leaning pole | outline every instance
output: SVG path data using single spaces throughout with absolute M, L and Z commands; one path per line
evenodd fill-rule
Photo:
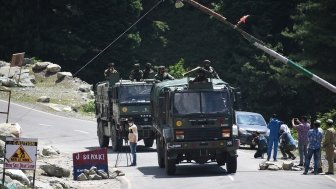
M 182 7 L 182 2 L 185 2 L 215 18 L 231 27 L 233 29 L 237 31 L 247 40 L 256 47 L 261 50 L 280 61 L 288 65 L 312 80 L 333 92 L 336 93 L 336 87 L 330 83 L 309 71 L 298 64 L 282 55 L 271 49 L 265 46 L 262 41 L 256 38 L 255 37 L 239 28 L 235 25 L 230 22 L 223 16 L 208 8 L 193 0 L 176 0 L 176 7 L 178 8 Z

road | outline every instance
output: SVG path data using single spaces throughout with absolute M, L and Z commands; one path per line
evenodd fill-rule
M 197 165 L 183 164 L 177 166 L 177 171 L 175 176 L 166 176 L 164 169 L 159 168 L 157 164 L 157 158 L 155 148 L 145 148 L 140 141 L 138 149 L 138 167 L 127 167 L 127 158 L 129 154 L 126 147 L 122 153 L 114 153 L 109 147 L 109 165 L 118 167 L 126 173 L 125 182 L 128 189 L 159 189 L 169 189 L 180 188 L 187 189 L 228 188 L 232 187 L 242 189 L 253 187 L 254 188 L 261 188 L 270 187 L 273 189 L 306 189 L 313 188 L 334 189 L 336 184 L 336 177 L 321 175 L 302 175 L 302 172 L 286 171 L 258 171 L 258 165 L 262 160 L 253 158 L 254 151 L 247 149 L 240 149 L 238 152 L 238 169 L 236 174 L 226 174 L 225 166 L 220 167 L 215 164 Z M 9 122 L 18 122 L 21 126 L 23 130 L 23 136 L 27 138 L 38 138 L 39 146 L 52 145 L 56 147 L 62 151 L 71 153 L 90 150 L 98 147 L 98 142 L 96 134 L 96 122 L 68 118 L 54 115 L 24 107 L 12 103 L 9 119 Z M 5 122 L 5 115 L 0 115 L 0 122 Z M 6 104 L 0 100 L 0 104 L 1 110 Z

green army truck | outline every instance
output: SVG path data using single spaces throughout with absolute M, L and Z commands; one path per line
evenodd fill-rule
M 154 84 L 151 91 L 151 98 L 153 125 L 156 137 L 158 164 L 160 168 L 165 168 L 166 173 L 169 175 L 175 174 L 177 164 L 182 163 L 190 163 L 193 161 L 200 164 L 215 162 L 221 166 L 226 164 L 226 169 L 228 173 L 235 173 L 237 168 L 237 150 L 239 147 L 238 130 L 237 126 L 233 124 L 234 120 L 234 106 L 237 102 L 237 96 L 240 94 L 222 80 L 218 79 L 209 79 L 205 82 L 196 83 L 192 82 L 192 78 L 184 78 L 182 79 L 172 80 Z
M 119 76 L 114 76 L 116 77 L 109 80 L 110 81 L 101 82 L 96 85 L 95 96 L 95 112 L 97 120 L 97 133 L 99 141 L 99 145 L 102 147 L 108 147 L 110 138 L 112 143 L 112 147 L 114 151 L 119 151 L 123 145 L 123 140 L 127 141 L 128 129 L 127 118 L 132 117 L 138 128 L 139 140 L 143 139 L 146 147 L 151 147 L 153 144 L 155 136 L 152 127 L 152 121 L 150 103 L 150 93 L 153 81 L 149 80 L 141 82 L 135 82 L 128 80 L 119 80 Z

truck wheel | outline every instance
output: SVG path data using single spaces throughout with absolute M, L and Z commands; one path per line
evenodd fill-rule
M 230 173 L 236 173 L 237 167 L 237 157 L 235 156 L 231 156 L 229 153 L 227 156 L 227 166 L 226 164 L 227 172 Z
M 107 123 L 105 122 L 107 121 L 97 120 L 97 134 L 99 142 L 100 147 L 108 147 L 109 143 L 109 137 L 104 135 L 104 127 Z
M 168 159 L 167 150 L 165 150 L 166 154 L 165 152 L 165 170 L 167 175 L 174 175 L 176 171 L 176 167 L 175 160 L 173 159 Z
M 165 163 L 163 152 L 163 148 L 159 141 L 159 138 L 157 138 L 156 141 L 157 152 L 158 160 L 158 164 L 160 168 L 165 168 Z
M 146 147 L 152 147 L 154 142 L 154 139 L 150 138 L 146 138 L 148 139 L 144 139 L 145 148 Z

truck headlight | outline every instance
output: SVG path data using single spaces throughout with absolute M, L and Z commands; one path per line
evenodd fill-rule
M 234 124 L 232 127 L 232 135 L 234 136 L 238 136 L 238 126 Z

